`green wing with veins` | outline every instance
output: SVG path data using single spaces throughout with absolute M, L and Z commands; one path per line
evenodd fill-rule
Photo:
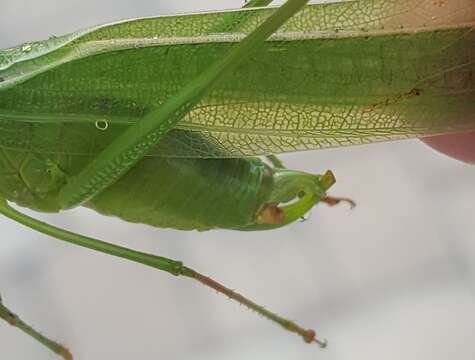
M 475 129 L 475 4 L 471 1 L 361 0 L 310 5 L 293 18 L 234 72 L 221 79 L 208 94 L 150 154 L 159 156 L 209 158 L 251 156 L 358 144 Z M 132 123 L 138 121 L 222 55 L 273 12 L 274 7 L 221 12 L 136 19 L 97 27 L 44 42 L 27 44 L 0 52 L 0 143 L 2 147 L 29 151 L 74 154 L 95 154 Z

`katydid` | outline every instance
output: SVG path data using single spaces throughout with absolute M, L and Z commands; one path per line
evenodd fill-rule
M 44 42 L 27 44 L 0 52 L 0 163 L 2 167 L 0 194 L 7 200 L 40 211 L 55 212 L 81 204 L 128 221 L 186 230 L 226 229 L 255 230 L 278 228 L 297 220 L 320 201 L 336 202 L 325 193 L 335 181 L 330 171 L 320 176 L 269 166 L 254 156 L 475 129 L 473 93 L 474 48 L 473 17 L 468 10 L 463 20 L 442 16 L 455 10 L 440 9 L 435 3 L 418 5 L 411 1 L 362 1 L 309 6 L 295 14 L 307 1 L 291 0 L 278 11 L 273 8 L 134 20 L 94 28 Z M 309 341 L 325 345 L 313 332 L 281 318 L 177 262 L 117 247 L 42 224 L 15 211 L 3 200 L 0 212 L 19 222 L 57 238 L 152 266 L 173 274 L 191 277 L 241 302 Z M 418 6 L 427 12 L 428 23 L 412 23 L 403 16 Z M 340 13 L 355 14 L 357 9 L 370 17 L 348 19 Z M 467 2 L 450 5 L 462 9 L 474 7 Z M 258 1 L 249 5 L 268 5 Z

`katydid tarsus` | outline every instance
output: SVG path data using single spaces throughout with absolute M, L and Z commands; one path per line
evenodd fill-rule
M 367 25 L 336 23 L 325 30 L 316 17 L 322 9 L 330 14 L 356 6 L 402 14 L 415 5 L 411 2 L 365 1 L 307 7 L 268 41 L 263 43 L 308 1 L 291 0 L 279 10 L 249 10 L 200 16 L 176 17 L 181 21 L 198 24 L 195 38 L 187 27 L 152 34 L 160 21 L 172 23 L 174 18 L 141 20 L 150 24 L 150 33 L 142 34 L 127 23 L 114 24 L 53 41 L 39 49 L 30 43 L 4 52 L 1 66 L 0 105 L 2 165 L 5 170 L 1 191 L 4 199 L 42 211 L 57 211 L 81 204 L 129 221 L 188 230 L 220 228 L 255 230 L 276 228 L 293 222 L 326 197 L 326 192 L 335 180 L 330 171 L 320 176 L 266 166 L 260 159 L 231 159 L 238 156 L 269 155 L 281 151 L 298 150 L 474 129 L 473 106 L 473 19 L 469 17 L 455 24 L 439 15 L 437 6 L 423 8 L 434 12 L 433 24 L 405 24 L 400 14 Z M 3 201 L 0 211 L 12 219 L 57 238 L 145 264 L 175 274 L 193 278 L 231 297 L 301 336 L 307 341 L 326 345 L 314 333 L 265 310 L 234 292 L 174 261 L 137 252 L 76 235 L 38 222 L 19 213 Z M 150 195 L 137 196 L 129 209 L 121 208 L 125 194 L 143 186 L 147 181 L 162 190 L 153 203 L 147 203 Z M 170 59 L 181 70 L 181 78 L 154 87 L 154 75 L 163 79 L 162 59 Z M 87 126 L 98 137 L 85 144 L 65 140 L 79 135 Z M 67 357 L 65 349 L 43 337 L 41 342 Z M 144 93 L 138 97 L 129 76 L 143 82 Z M 157 69 L 147 85 L 139 72 Z M 9 311 L 2 307 L 1 317 L 15 324 Z M 188 56 L 197 59 L 192 66 L 177 61 Z M 362 49 L 361 60 L 348 56 L 356 48 Z M 269 75 L 258 78 L 264 64 L 269 67 Z M 363 87 L 373 86 L 368 96 L 360 96 Z M 29 148 L 39 142 L 49 136 L 36 152 Z M 312 71 L 311 65 L 326 71 L 328 79 L 321 73 Z M 406 49 L 407 63 L 403 59 L 397 47 Z M 255 1 L 247 5 L 267 5 L 268 1 Z M 175 187 L 178 174 L 183 177 L 179 189 Z M 63 125 L 70 125 L 71 133 L 64 135 Z M 382 65 L 374 61 L 386 52 Z M 127 61 L 135 67 L 117 68 Z M 423 57 L 427 67 L 416 68 Z M 223 114 L 234 119 L 231 125 L 223 118 Z M 107 79 L 107 86 L 101 86 L 101 75 Z M 253 120 L 248 124 L 241 114 L 246 114 Z M 71 165 L 71 155 L 80 157 Z M 93 84 L 88 75 L 100 79 Z M 404 69 L 408 78 L 397 75 Z M 274 69 L 268 59 L 275 60 Z M 92 72 L 83 76 L 85 68 Z

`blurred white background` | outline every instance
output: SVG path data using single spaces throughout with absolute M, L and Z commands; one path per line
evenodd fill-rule
M 243 359 L 408 359 L 475 359 L 475 200 L 475 167 L 444 157 L 415 140 L 401 142 L 287 155 L 282 158 L 289 167 L 319 173 L 329 168 L 336 173 L 338 181 L 331 194 L 353 197 L 359 204 L 353 212 L 342 206 L 331 209 L 322 205 L 313 211 L 308 221 L 268 233 L 244 233 L 225 231 L 188 233 L 129 224 L 82 209 L 51 215 L 34 214 L 39 218 L 78 232 L 184 261 L 187 265 L 212 276 L 281 314 L 315 329 L 330 340 L 329 348 L 323 351 L 280 329 L 241 307 L 189 280 L 176 278 L 132 263 L 68 245 L 35 233 L 0 217 L 0 291 L 7 305 L 44 333 L 68 345 L 79 360 L 116 359 L 222 360 Z M 0 48 L 64 33 L 88 26 L 125 18 L 242 6 L 243 0 L 162 1 L 140 0 L 84 0 L 56 1 L 0 0 Z M 56 359 L 53 355 L 31 339 L 4 323 L 0 323 L 0 359 Z

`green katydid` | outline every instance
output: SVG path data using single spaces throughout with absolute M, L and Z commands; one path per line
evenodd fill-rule
M 2 180 L 2 195 L 8 200 L 43 211 L 56 211 L 83 203 L 103 213 L 119 216 L 128 221 L 148 223 L 154 226 L 204 230 L 217 227 L 245 230 L 267 229 L 285 225 L 299 218 L 326 196 L 326 191 L 334 182 L 332 173 L 318 176 L 269 167 L 257 159 L 233 158 L 367 142 L 473 129 L 473 18 L 453 23 L 439 14 L 440 8 L 423 3 L 421 9 L 434 12 L 431 24 L 405 24 L 403 15 L 414 7 L 413 1 L 365 1 L 309 6 L 295 16 L 264 44 L 262 42 L 306 1 L 289 1 L 296 8 L 265 9 L 136 20 L 99 27 L 41 43 L 26 44 L 3 52 L 0 92 L 0 106 L 2 165 L 6 170 Z M 161 268 L 174 274 L 192 277 L 222 291 L 241 302 L 248 301 L 176 262 L 141 254 L 44 226 L 20 214 L 4 203 L 1 212 L 20 222 L 59 238 Z M 120 206 L 128 192 L 144 186 L 146 180 L 163 190 L 150 205 L 150 195 L 134 196 L 127 210 Z M 317 340 L 313 333 L 249 303 L 253 308 L 310 341 Z M 355 8 L 363 9 L 375 17 L 361 29 L 361 18 L 347 24 L 338 14 L 355 12 Z M 319 20 L 319 13 L 333 14 L 335 22 L 328 26 L 328 18 Z M 273 19 L 276 23 L 255 30 L 265 18 Z M 158 118 L 167 123 L 167 128 L 156 130 Z M 380 20 L 385 13 L 394 14 L 385 21 Z M 355 49 L 361 49 L 358 58 L 351 56 Z M 160 65 L 168 62 L 174 65 L 173 69 Z M 205 212 L 202 204 L 213 204 Z M 177 173 L 182 176 L 177 190 Z M 172 126 L 176 129 L 161 138 Z M 127 142 L 135 136 L 135 145 Z M 250 41 L 242 42 L 251 33 Z

